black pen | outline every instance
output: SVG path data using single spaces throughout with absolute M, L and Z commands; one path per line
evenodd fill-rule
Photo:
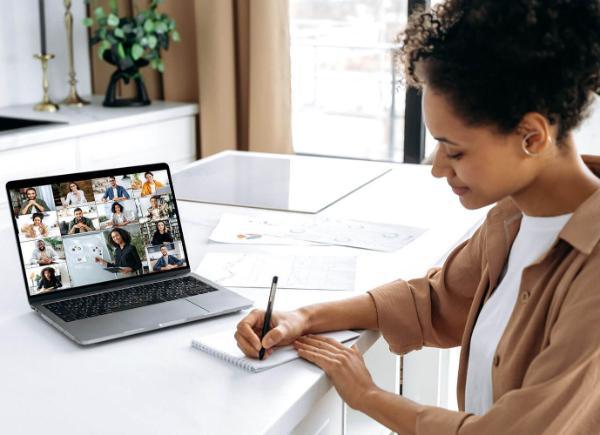
M 259 352 L 259 360 L 264 359 L 265 349 L 262 345 L 262 340 L 268 332 L 270 328 L 270 324 L 271 316 L 275 299 L 275 296 L 277 288 L 278 277 L 274 276 L 272 280 L 268 303 L 267 308 L 265 314 L 263 326 L 261 336 L 261 348 Z

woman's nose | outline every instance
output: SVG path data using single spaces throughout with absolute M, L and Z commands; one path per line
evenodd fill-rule
M 440 146 L 437 145 L 433 153 L 433 159 L 431 171 L 432 175 L 437 178 L 444 178 L 442 177 L 450 178 L 453 174 L 453 170 L 448 163 L 448 159 L 444 154 L 443 150 L 440 150 Z

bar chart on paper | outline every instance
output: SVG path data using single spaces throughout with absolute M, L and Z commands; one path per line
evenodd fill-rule
M 276 274 L 279 278 L 279 288 L 317 290 L 343 290 L 350 291 L 354 290 L 355 274 L 357 260 L 355 256 L 321 256 L 281 255 L 246 253 L 207 253 L 196 272 L 221 285 L 228 287 L 265 287 Z

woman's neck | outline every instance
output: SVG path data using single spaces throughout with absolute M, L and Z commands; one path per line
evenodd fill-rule
M 560 151 L 559 156 L 549 159 L 542 170 L 529 185 L 516 194 L 512 195 L 513 200 L 523 213 L 529 216 L 556 216 L 573 212 L 586 200 L 600 188 L 600 180 L 590 171 L 576 152 L 575 146 L 570 138 L 564 146 L 569 148 Z

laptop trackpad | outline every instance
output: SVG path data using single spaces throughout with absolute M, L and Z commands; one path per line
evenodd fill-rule
M 184 299 L 176 300 L 147 306 L 125 311 L 123 312 L 125 321 L 132 326 L 139 327 L 146 327 L 158 325 L 161 326 L 167 326 L 171 323 L 175 323 L 182 322 L 190 318 L 196 318 L 208 313 L 205 309 L 190 303 Z

